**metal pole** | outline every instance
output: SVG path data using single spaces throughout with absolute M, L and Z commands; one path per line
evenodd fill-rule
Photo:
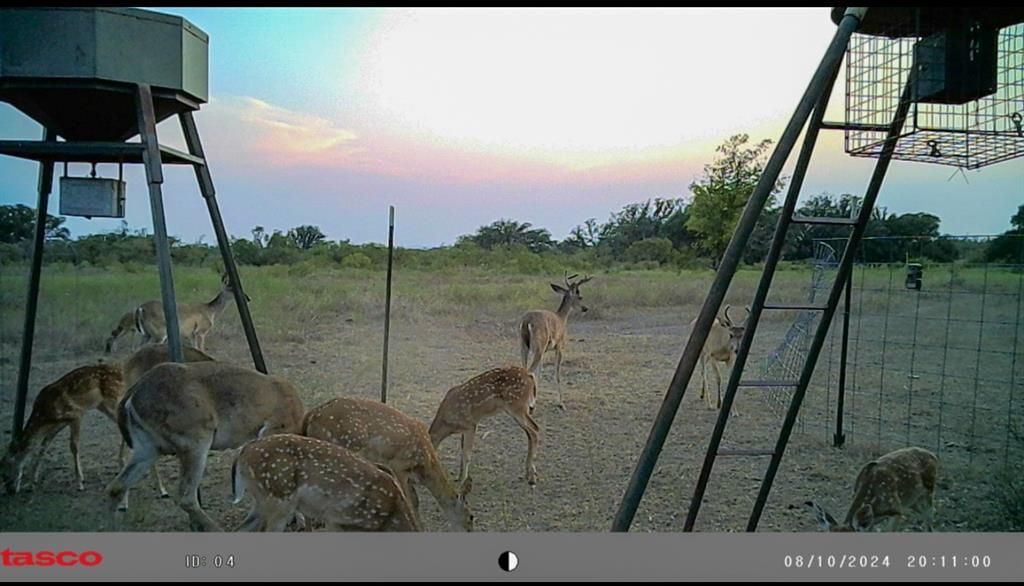
M 49 198 L 52 189 L 54 161 L 41 161 L 38 178 L 38 192 L 36 220 L 30 275 L 22 340 L 20 360 L 16 390 L 14 416 L 12 428 L 12 442 L 19 442 L 22 436 L 34 338 L 42 259 L 44 251 L 47 213 Z M 57 138 L 56 132 L 43 128 L 43 140 L 54 143 Z
M 171 358 L 175 362 L 184 362 L 173 282 L 170 251 L 162 199 L 161 185 L 163 181 L 161 156 L 156 131 L 156 120 L 151 89 L 148 84 L 138 84 L 136 98 L 138 128 L 143 146 L 143 161 L 147 178 L 154 228 L 154 242 L 159 273 L 167 339 Z
M 772 242 L 751 307 L 751 312 L 745 323 L 745 331 L 740 343 L 713 432 L 710 439 L 701 471 L 698 478 L 684 525 L 684 531 L 692 531 L 694 526 L 717 455 L 739 383 L 742 376 L 773 277 L 785 243 L 790 223 L 814 149 L 824 115 L 841 63 L 841 59 L 835 62 L 822 92 L 816 101 L 798 158 L 790 185 L 774 233 Z
M 845 288 L 843 322 L 839 377 L 838 384 L 836 423 L 836 429 L 833 439 L 835 447 L 843 447 L 845 443 L 844 422 L 844 409 L 847 371 L 848 365 L 848 351 L 850 312 L 852 293 L 852 271 L 850 277 L 846 282 Z
M 866 9 L 853 9 L 848 10 L 821 62 L 783 134 L 745 208 L 694 326 L 672 380 L 614 519 L 612 531 L 627 531 L 634 517 L 696 365 L 710 329 L 734 275 L 750 235 L 777 180 L 778 176 L 814 106 L 835 69 L 840 63 L 850 36 Z
M 830 292 L 830 297 L 817 328 L 796 388 L 771 460 L 748 523 L 747 531 L 755 531 L 786 447 L 787 443 L 816 364 L 817 358 L 838 304 L 838 298 L 852 271 L 853 261 L 869 220 L 910 108 L 915 76 L 912 72 L 908 79 L 868 187 L 857 223 L 854 227 L 843 254 L 837 274 L 837 281 Z
M 395 210 L 394 206 L 389 206 L 389 224 L 388 255 L 386 285 L 385 314 L 383 346 L 382 376 L 381 389 L 381 402 L 386 404 L 387 398 L 388 351 L 389 347 L 390 317 L 392 287 L 392 279 L 394 236 L 394 218 Z
M 189 152 L 203 159 L 203 163 L 194 165 L 195 172 L 200 191 L 206 202 L 226 272 L 233 289 L 236 304 L 255 368 L 264 374 L 268 372 L 248 305 L 248 299 L 244 291 L 232 252 L 229 238 L 226 231 L 215 195 L 215 189 L 192 112 L 184 112 L 179 115 L 179 119 Z

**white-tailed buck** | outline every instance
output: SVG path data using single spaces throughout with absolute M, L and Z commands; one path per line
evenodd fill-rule
M 744 335 L 746 322 L 750 314 L 749 308 L 745 308 L 747 314 L 741 323 L 734 322 L 729 313 L 731 306 L 727 304 L 724 311 L 724 317 L 716 317 L 710 330 L 700 357 L 701 373 L 701 399 L 705 400 L 708 407 L 714 409 L 721 408 L 721 398 L 722 378 L 719 363 L 723 363 L 730 368 L 736 355 L 740 341 Z M 707 369 L 709 362 L 713 369 L 716 381 L 717 403 L 712 405 L 712 396 L 707 389 Z M 739 414 L 734 405 L 733 412 L 734 416 Z M 691 330 L 696 322 L 695 318 L 690 324 Z
M 811 501 L 803 503 L 812 510 L 822 528 L 834 532 L 867 531 L 880 522 L 886 521 L 889 530 L 898 530 L 905 519 L 905 512 L 914 511 L 924 519 L 926 530 L 931 531 L 933 527 L 934 509 L 934 491 L 938 473 L 939 460 L 933 453 L 920 447 L 908 447 L 891 452 L 868 463 L 862 468 L 856 480 L 853 500 L 843 523 L 839 524 L 828 512 L 815 502 Z
M 540 428 L 530 414 L 536 399 L 536 382 L 533 374 L 522 367 L 505 367 L 490 370 L 450 389 L 442 401 L 429 428 L 429 435 L 435 448 L 447 437 L 454 434 L 462 434 L 459 481 L 464 483 L 469 475 L 469 467 L 478 424 L 483 419 L 504 411 L 525 431 L 528 439 L 528 449 L 526 463 L 526 479 L 531 486 L 537 483 L 536 469 L 533 461 L 539 443 Z
M 118 406 L 117 419 L 123 437 L 133 451 L 131 459 L 107 488 L 110 510 L 115 513 L 127 490 L 137 483 L 162 454 L 178 457 L 180 468 L 178 494 L 179 504 L 188 515 L 193 529 L 219 531 L 219 526 L 200 507 L 198 492 L 209 451 L 236 448 L 254 438 L 277 433 L 295 433 L 300 432 L 304 410 L 295 388 L 288 381 L 237 366 L 216 362 L 162 363 L 142 376 L 126 393 L 126 399 Z
M 151 369 L 160 364 L 171 362 L 170 352 L 167 344 L 154 344 L 145 344 L 132 354 L 122 367 L 125 389 L 131 389 L 136 381 Z M 187 346 L 183 346 L 183 355 L 186 362 L 204 362 L 213 361 L 213 358 L 201 351 Z M 163 484 L 159 474 L 158 468 L 154 465 L 153 472 L 160 498 L 165 498 L 169 496 Z M 121 445 L 121 463 L 123 466 L 126 442 L 122 436 Z M 121 505 L 121 510 L 127 510 L 127 491 L 124 500 Z M 126 391 L 119 403 L 127 399 L 129 395 Z
M 453 529 L 472 531 L 473 517 L 466 504 L 466 498 L 471 489 L 471 482 L 467 480 L 459 491 L 453 487 L 437 455 L 426 425 L 389 406 L 376 401 L 357 398 L 338 398 L 307 412 L 303 425 L 303 435 L 338 444 L 371 461 L 386 465 L 393 472 L 409 498 L 415 513 L 419 520 L 419 501 L 410 479 L 427 488 L 445 513 Z
M 105 345 L 105 351 L 108 355 L 112 352 L 113 346 L 116 340 L 123 336 L 136 333 L 139 331 L 136 325 L 135 315 L 136 311 L 134 309 L 123 314 L 119 320 L 117 325 L 108 338 Z
M 177 307 L 180 333 L 183 339 L 190 338 L 193 346 L 201 350 L 205 350 L 205 339 L 214 326 L 215 319 L 234 298 L 234 292 L 227 275 L 222 274 L 222 289 L 214 299 L 208 302 L 182 304 Z M 154 342 L 163 343 L 167 340 L 166 323 L 162 302 L 155 300 L 141 304 L 135 311 L 136 328 L 143 334 L 143 344 Z M 246 300 L 252 300 L 246 295 Z
M 330 531 L 419 531 L 420 527 L 407 496 L 393 473 L 384 465 L 371 462 L 334 443 L 292 434 L 283 434 L 263 438 L 244 444 L 232 467 L 232 486 L 235 503 L 240 503 L 247 488 L 254 496 L 255 504 L 238 530 L 281 532 L 297 515 L 325 522 Z
M 561 303 L 555 312 L 547 310 L 533 310 L 526 313 L 520 321 L 519 336 L 522 366 L 532 372 L 539 382 L 541 361 L 545 352 L 552 350 L 555 354 L 555 378 L 558 389 L 558 406 L 564 410 L 560 377 L 560 371 L 563 353 L 567 340 L 567 321 L 573 308 L 585 313 L 588 309 L 582 302 L 583 298 L 579 290 L 580 286 L 593 278 L 588 276 L 577 282 L 571 281 L 579 275 L 568 276 L 567 271 L 564 276 L 564 286 L 551 283 L 551 288 L 562 296 Z
M 84 490 L 84 479 L 81 466 L 79 444 L 82 420 L 87 412 L 95 408 L 112 420 L 116 420 L 116 407 L 124 389 L 121 368 L 115 365 L 99 364 L 77 368 L 42 389 L 35 398 L 30 416 L 18 441 L 12 441 L 0 465 L 5 486 L 8 494 L 16 494 L 20 488 L 24 470 L 28 467 L 28 475 L 34 485 L 38 480 L 39 468 L 46 450 L 57 434 L 66 427 L 70 427 L 70 448 L 79 490 Z

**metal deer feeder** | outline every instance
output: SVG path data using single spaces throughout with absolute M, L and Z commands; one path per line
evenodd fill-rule
M 1024 155 L 1024 7 L 924 7 L 834 8 L 831 13 L 836 32 L 745 207 L 691 333 L 616 514 L 612 531 L 629 530 L 685 393 L 714 320 L 737 269 L 744 250 L 788 157 L 803 133 L 802 144 L 722 402 L 682 530 L 692 531 L 716 460 L 720 457 L 770 458 L 747 524 L 747 531 L 756 530 L 837 306 L 849 281 L 853 263 L 891 160 L 896 159 L 977 168 Z M 855 218 L 794 216 L 797 200 L 821 130 L 844 130 L 846 151 L 851 155 L 878 159 Z M 769 299 L 771 285 L 790 227 L 794 225 L 824 225 L 849 227 L 849 236 L 827 298 L 791 304 Z M 797 312 L 812 333 L 801 365 L 783 380 L 756 380 L 743 374 L 761 315 L 766 311 Z M 736 395 L 741 390 L 745 393 L 785 390 L 791 399 L 774 444 L 756 447 L 722 447 L 722 439 Z M 841 122 L 824 122 L 824 113 L 846 54 L 846 119 Z
M 40 162 L 37 216 L 18 379 L 13 434 L 19 437 L 24 417 L 44 242 L 46 216 L 56 163 L 65 163 L 65 176 L 61 178 L 61 213 L 69 215 L 123 217 L 125 188 L 124 181 L 94 177 L 96 163 L 143 164 L 146 173 L 168 341 L 174 361 L 183 361 L 162 195 L 162 165 L 191 165 L 207 205 L 256 369 L 267 372 L 216 199 L 214 187 L 193 115 L 208 98 L 208 35 L 183 18 L 144 10 L 121 8 L 4 8 L 0 10 L 0 98 L 44 126 L 42 141 L 0 140 L 0 153 Z M 177 115 L 188 147 L 187 153 L 159 144 L 156 123 Z M 92 163 L 94 171 L 91 177 L 67 177 L 66 163 Z

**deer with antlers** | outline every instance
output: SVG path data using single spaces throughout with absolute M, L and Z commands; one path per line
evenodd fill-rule
M 924 518 L 926 530 L 932 531 L 934 512 L 934 490 L 938 474 L 939 460 L 931 451 L 918 447 L 908 447 L 888 453 L 864 465 L 856 478 L 854 498 L 843 523 L 839 524 L 824 508 L 810 500 L 803 504 L 813 511 L 821 527 L 831 532 L 867 531 L 884 520 L 889 530 L 898 530 L 905 519 L 905 512 L 912 511 Z
M 212 331 L 216 319 L 229 303 L 234 300 L 234 288 L 225 272 L 221 277 L 222 288 L 216 297 L 208 302 L 182 304 L 178 306 L 179 330 L 183 338 L 191 338 L 192 345 L 200 350 L 205 351 L 205 338 Z M 142 304 L 134 310 L 135 327 L 143 336 L 143 344 L 152 342 L 163 343 L 167 340 L 166 322 L 161 301 L 153 300 Z M 251 301 L 247 294 L 246 300 Z M 108 352 L 110 346 L 108 340 Z
M 724 317 L 716 317 L 709 332 L 700 357 L 701 373 L 701 399 L 705 400 L 709 409 L 721 409 L 721 395 L 722 377 L 719 362 L 731 367 L 737 353 L 739 344 L 745 332 L 746 321 L 750 314 L 749 308 L 745 308 L 746 314 L 742 322 L 737 323 L 731 317 L 729 313 L 731 306 L 727 304 L 724 311 Z M 713 405 L 711 396 L 707 389 L 707 369 L 709 362 L 713 369 L 716 380 L 717 404 Z M 695 318 L 690 324 L 691 330 L 696 322 Z M 733 415 L 740 415 L 734 406 Z
M 209 451 L 237 448 L 249 440 L 277 433 L 298 433 L 301 429 L 304 410 L 295 388 L 288 381 L 245 368 L 219 362 L 162 363 L 143 375 L 126 393 L 126 399 L 118 406 L 117 421 L 123 437 L 133 451 L 131 459 L 107 487 L 108 503 L 117 525 L 116 510 L 125 493 L 149 471 L 161 455 L 176 455 L 180 465 L 178 503 L 188 515 L 193 529 L 219 531 L 219 526 L 201 508 L 198 492 Z
M 282 434 L 250 441 L 241 449 L 232 467 L 232 485 L 235 504 L 240 503 L 247 488 L 254 496 L 255 504 L 238 530 L 251 531 L 282 531 L 297 515 L 324 521 L 332 531 L 419 531 L 420 527 L 411 503 L 395 475 L 387 466 L 371 462 L 332 442 L 291 434 Z
M 570 314 L 575 308 L 584 313 L 589 310 L 583 303 L 579 287 L 593 278 L 588 276 L 577 282 L 572 282 L 578 275 L 570 276 L 564 272 L 564 286 L 551 283 L 551 288 L 563 297 L 557 311 L 541 310 L 533 310 L 526 313 L 519 322 L 519 337 L 522 365 L 533 374 L 539 382 L 541 361 L 545 353 L 550 350 L 555 353 L 555 378 L 558 389 L 558 407 L 565 409 L 561 388 L 560 371 L 563 354 L 567 339 L 567 322 Z
M 412 503 L 414 512 L 419 519 L 419 504 L 415 489 L 409 481 L 414 480 L 429 490 L 439 505 L 445 511 L 453 530 L 472 531 L 473 517 L 465 503 L 471 488 L 471 481 L 466 480 L 459 491 L 454 488 L 440 462 L 426 426 L 398 410 L 379 402 L 365 399 L 344 397 L 333 400 L 308 412 L 303 423 L 303 435 L 338 444 L 371 461 L 387 465 L 393 472 Z
M 7 492 L 13 495 L 20 490 L 24 470 L 28 467 L 28 474 L 33 484 L 37 483 L 41 463 L 46 450 L 57 434 L 66 427 L 70 427 L 70 448 L 79 490 L 85 490 L 79 447 L 82 421 L 87 412 L 96 409 L 113 421 L 116 417 L 116 407 L 124 388 L 121 369 L 117 365 L 98 364 L 77 368 L 42 389 L 35 398 L 30 416 L 19 438 L 12 441 L 0 465 L 0 469 Z
M 501 412 L 507 413 L 527 434 L 528 448 L 526 463 L 526 479 L 531 486 L 537 483 L 537 475 L 534 460 L 540 437 L 540 427 L 530 415 L 536 400 L 536 383 L 534 374 L 522 367 L 505 367 L 489 370 L 449 390 L 442 401 L 428 430 L 434 448 L 450 435 L 461 434 L 461 447 L 459 481 L 465 483 L 469 476 L 469 466 L 476 436 L 477 426 L 481 420 Z

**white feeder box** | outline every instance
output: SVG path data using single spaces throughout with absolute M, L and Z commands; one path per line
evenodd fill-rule
M 95 177 L 95 166 L 91 177 L 67 177 L 65 164 L 65 175 L 60 178 L 60 214 L 67 216 L 121 218 L 125 217 L 125 182 L 121 179 L 120 172 L 118 179 Z

